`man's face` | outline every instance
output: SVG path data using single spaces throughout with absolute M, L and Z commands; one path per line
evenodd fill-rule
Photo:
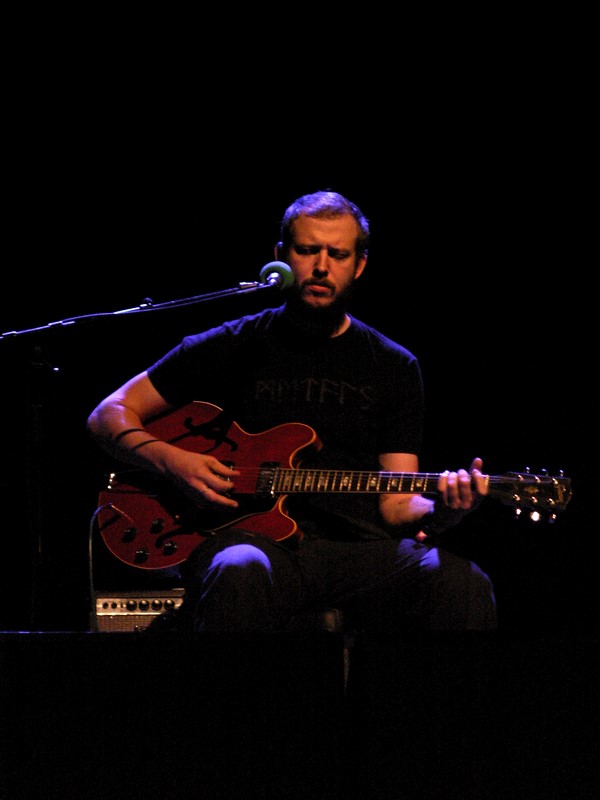
M 297 296 L 301 302 L 312 308 L 327 308 L 349 294 L 350 287 L 363 271 L 367 260 L 366 255 L 356 259 L 356 242 L 359 231 L 357 223 L 350 214 L 331 219 L 324 219 L 306 216 L 297 217 L 292 226 L 292 244 L 286 256 L 295 278 Z

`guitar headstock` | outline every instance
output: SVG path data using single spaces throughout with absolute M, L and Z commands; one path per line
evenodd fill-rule
M 552 519 L 559 512 L 564 511 L 572 496 L 571 479 L 561 474 L 557 476 L 550 476 L 544 471 L 540 474 L 533 474 L 527 471 L 521 472 L 509 472 L 502 476 L 489 476 L 489 495 L 497 499 L 504 504 L 513 506 L 519 512 L 524 510 L 546 514 L 550 514 Z

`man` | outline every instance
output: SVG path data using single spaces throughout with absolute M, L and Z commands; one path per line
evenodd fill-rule
M 440 474 L 434 500 L 424 494 L 419 483 L 379 481 L 380 474 L 418 474 L 423 420 L 423 389 L 418 359 L 408 350 L 350 314 L 351 292 L 368 264 L 369 221 L 355 204 L 334 191 L 320 191 L 298 198 L 284 214 L 274 256 L 289 265 L 294 279 L 282 305 L 234 320 L 187 338 L 146 370 L 105 398 L 89 416 L 89 432 L 108 454 L 160 477 L 212 520 L 216 510 L 232 522 L 210 527 L 180 567 L 186 594 L 180 617 L 191 631 L 272 632 L 293 629 L 305 616 L 327 607 L 339 607 L 357 629 L 389 631 L 418 630 L 484 630 L 496 627 L 495 600 L 489 578 L 474 564 L 438 547 L 439 536 L 475 507 L 488 490 L 481 459 L 475 457 L 470 468 Z M 285 458 L 280 466 L 316 470 L 313 483 L 285 494 L 283 502 L 249 514 L 236 491 L 247 478 L 236 438 L 251 436 L 250 461 L 258 471 L 264 462 L 261 446 L 266 431 L 281 433 Z M 189 450 L 156 434 L 152 419 L 195 402 L 215 404 L 221 439 L 230 450 L 207 446 Z M 316 435 L 313 448 L 284 443 L 298 422 Z M 340 478 L 331 492 L 323 479 L 332 469 Z

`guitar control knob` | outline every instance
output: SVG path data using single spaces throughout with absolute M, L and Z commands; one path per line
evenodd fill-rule
M 159 533 L 164 529 L 165 525 L 165 521 L 161 518 L 157 518 L 152 521 L 150 529 L 151 533 Z
M 134 540 L 137 534 L 137 529 L 132 526 L 126 528 L 123 532 L 122 541 L 125 543 L 130 542 Z
M 174 554 L 177 550 L 177 545 L 174 541 L 170 540 L 164 544 L 163 551 L 163 555 L 170 555 Z
M 135 564 L 140 564 L 146 562 L 148 559 L 148 553 L 146 549 L 142 549 L 136 551 L 134 558 Z

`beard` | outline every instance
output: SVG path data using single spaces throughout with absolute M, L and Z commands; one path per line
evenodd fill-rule
M 304 336 L 311 338 L 329 338 L 341 326 L 351 302 L 353 293 L 353 284 L 349 284 L 341 293 L 335 295 L 331 303 L 321 306 L 311 306 L 303 299 L 301 287 L 293 286 L 289 291 L 286 301 L 286 315 L 293 327 Z

